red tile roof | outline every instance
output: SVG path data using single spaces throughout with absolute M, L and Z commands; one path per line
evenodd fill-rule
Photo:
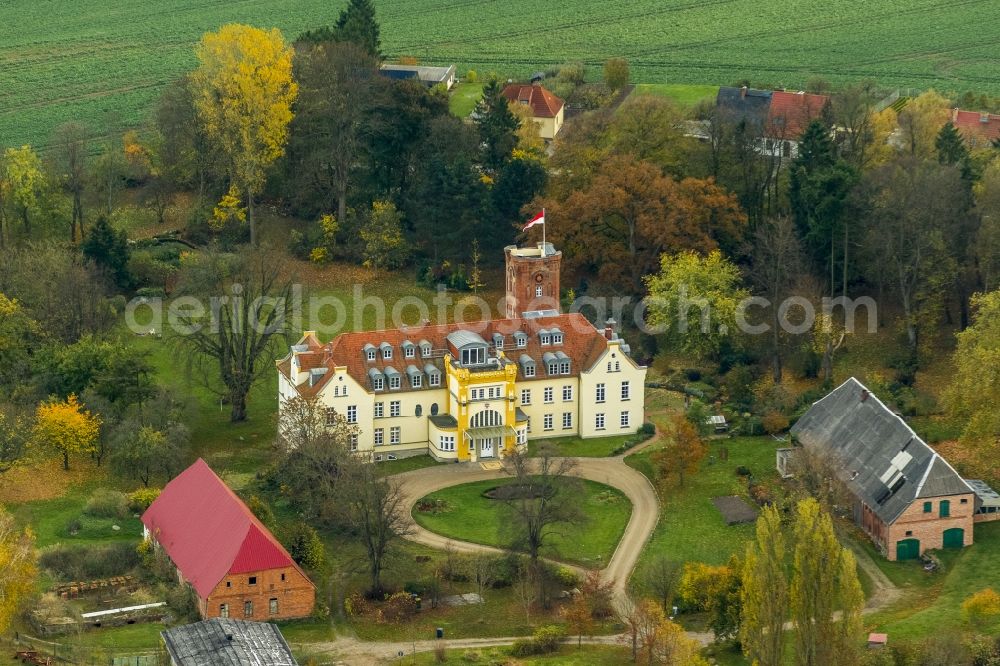
M 951 121 L 972 148 L 989 146 L 994 141 L 1000 138 L 1000 115 L 953 109 Z
M 502 92 L 509 102 L 531 105 L 533 118 L 555 118 L 564 105 L 564 101 L 540 85 L 536 84 L 508 84 Z
M 773 91 L 768 113 L 767 126 L 768 135 L 772 138 L 787 139 L 796 139 L 803 133 L 810 122 L 815 119 L 820 117 L 824 109 L 830 102 L 829 96 L 801 92 Z
M 405 368 L 411 364 L 422 370 L 429 362 L 443 372 L 443 351 L 447 349 L 447 335 L 458 330 L 468 330 L 476 333 L 490 344 L 494 333 L 504 334 L 504 351 L 508 359 L 517 363 L 523 353 L 535 360 L 537 380 L 547 379 L 543 362 L 544 353 L 561 351 L 571 359 L 571 377 L 592 367 L 607 347 L 607 338 L 579 312 L 542 317 L 501 319 L 457 324 L 432 325 L 394 329 L 344 333 L 322 346 L 312 335 L 299 342 L 310 349 L 297 355 L 301 366 L 316 367 L 317 358 L 330 370 L 311 387 L 307 381 L 297 388 L 302 396 L 316 395 L 333 375 L 332 369 L 338 366 L 346 367 L 349 376 L 370 391 L 368 372 L 371 368 L 383 369 L 391 366 L 404 375 L 401 391 L 414 390 L 436 390 L 425 381 L 421 389 L 412 389 L 405 379 Z M 368 362 L 365 356 L 365 345 L 370 344 L 377 348 L 384 342 L 393 346 L 393 358 L 385 361 L 378 352 L 376 361 Z M 538 331 L 558 327 L 563 335 L 563 344 L 541 346 Z M 405 358 L 401 346 L 406 339 L 418 346 L 414 358 Z M 435 353 L 432 358 L 422 358 L 418 343 L 427 339 Z M 291 380 L 291 355 L 278 363 L 278 370 Z M 513 336 L 518 330 L 527 334 L 527 347 L 517 349 Z M 523 369 L 518 365 L 518 381 L 532 380 L 523 376 Z
M 151 535 L 167 553 L 184 578 L 192 585 L 201 598 L 205 599 L 226 575 L 244 573 L 285 567 L 299 569 L 291 557 L 271 533 L 201 458 L 167 484 L 160 495 L 142 516 L 142 521 Z

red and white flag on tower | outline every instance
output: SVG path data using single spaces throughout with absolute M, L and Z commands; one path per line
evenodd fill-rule
M 534 226 L 539 225 L 545 225 L 545 214 L 544 209 L 537 214 L 523 227 L 523 231 L 526 231 Z

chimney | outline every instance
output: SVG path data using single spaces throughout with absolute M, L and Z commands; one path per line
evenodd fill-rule
M 960 108 L 956 107 L 952 109 L 951 117 L 951 121 L 953 124 L 957 122 L 958 121 L 959 109 Z
M 865 389 L 866 390 L 862 390 L 861 395 L 861 402 L 865 402 L 868 398 L 870 394 L 869 395 L 869 391 Z
M 748 87 L 745 85 L 741 87 L 740 94 L 741 99 L 745 99 L 748 91 Z
M 609 318 L 605 323 L 604 336 L 606 339 L 610 341 L 615 339 L 614 329 L 616 322 L 613 318 Z
M 981 112 L 980 115 L 980 122 L 984 124 L 988 124 L 990 119 L 989 114 L 990 113 L 985 112 Z

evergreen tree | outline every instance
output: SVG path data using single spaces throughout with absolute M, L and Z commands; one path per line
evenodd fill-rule
M 942 127 L 935 140 L 935 146 L 939 162 L 948 165 L 955 165 L 960 168 L 963 181 L 972 186 L 973 176 L 969 152 L 962 137 L 953 123 L 949 121 Z
M 371 0 L 350 0 L 348 6 L 342 10 L 333 27 L 324 26 L 301 33 L 296 41 L 303 42 L 315 43 L 348 41 L 355 43 L 376 59 L 381 59 L 380 44 L 380 29 L 375 17 L 375 10 Z
M 124 290 L 129 288 L 132 284 L 132 277 L 128 269 L 130 254 L 126 235 L 124 231 L 115 230 L 102 214 L 96 222 L 82 246 L 83 254 L 96 265 L 104 270 L 117 287 Z
M 849 274 L 849 254 L 851 230 L 846 210 L 849 195 L 858 179 L 856 171 L 837 156 L 829 131 L 819 120 L 814 120 L 807 128 L 800 141 L 797 155 L 790 171 L 789 198 L 793 215 L 800 235 L 818 267 L 829 271 L 829 290 L 831 294 L 836 291 L 837 269 L 841 271 L 840 286 L 845 292 Z
M 485 167 L 495 173 L 500 171 L 510 158 L 517 143 L 517 131 L 520 122 L 511 110 L 507 99 L 503 94 L 503 89 L 498 80 L 494 77 L 484 86 L 482 98 L 477 103 L 474 114 L 475 122 L 478 128 L 483 146 L 483 163 Z

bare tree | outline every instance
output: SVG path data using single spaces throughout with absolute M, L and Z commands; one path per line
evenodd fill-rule
M 83 200 L 88 174 L 88 153 L 89 133 L 86 127 L 79 123 L 71 122 L 60 126 L 55 131 L 53 139 L 54 148 L 55 172 L 64 191 L 70 196 L 72 203 L 71 226 L 71 243 L 84 238 L 84 221 Z
M 288 316 L 292 313 L 291 282 L 282 279 L 282 267 L 275 253 L 254 247 L 236 255 L 225 255 L 212 251 L 188 271 L 180 292 L 201 299 L 200 307 L 195 307 L 177 317 L 183 329 L 172 337 L 179 349 L 187 353 L 189 367 L 196 371 L 206 387 L 227 398 L 231 406 L 231 422 L 239 422 L 247 419 L 247 397 L 254 384 L 266 373 L 275 372 L 271 361 L 277 354 L 277 344 L 286 340 Z
M 464 561 L 466 574 L 471 582 L 475 584 L 477 592 L 482 599 L 484 595 L 486 589 L 493 585 L 495 578 L 495 573 L 497 566 L 496 558 L 488 553 L 480 552 L 469 555 Z
M 537 564 L 541 551 L 562 528 L 581 525 L 586 518 L 578 505 L 582 490 L 579 479 L 569 476 L 575 467 L 573 459 L 556 457 L 556 448 L 543 444 L 538 450 L 538 458 L 529 458 L 524 454 L 516 451 L 505 458 L 504 469 L 515 478 L 499 492 L 509 518 L 506 523 L 510 531 L 510 546 L 513 550 L 527 553 L 533 565 Z
M 515 593 L 525 613 L 526 624 L 530 624 L 530 615 L 531 609 L 538 597 L 538 587 L 537 578 L 534 565 L 529 562 L 522 562 L 514 586 Z
M 664 612 L 668 612 L 679 585 L 682 567 L 680 563 L 661 555 L 656 557 L 644 572 L 643 581 L 648 591 L 660 602 Z

